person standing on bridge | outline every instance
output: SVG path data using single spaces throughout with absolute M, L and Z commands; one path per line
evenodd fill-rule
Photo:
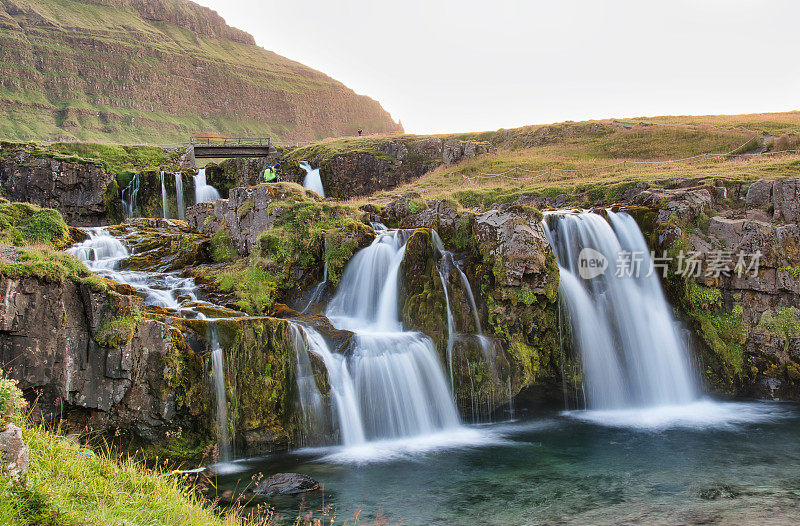
M 358 132 L 358 136 L 361 137 L 363 133 L 363 129 L 359 127 L 357 131 Z

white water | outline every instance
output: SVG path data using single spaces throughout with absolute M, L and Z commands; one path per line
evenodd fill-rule
M 196 291 L 197 287 L 192 278 L 184 278 L 168 273 L 154 273 L 119 269 L 119 263 L 131 255 L 126 246 L 118 239 L 111 235 L 105 227 L 97 227 L 84 230 L 89 238 L 66 251 L 84 262 L 90 270 L 99 275 L 131 286 L 143 295 L 146 304 L 179 310 L 187 303 L 197 301 Z
M 133 217 L 137 202 L 138 193 L 140 184 L 139 174 L 135 174 L 127 186 L 122 192 L 121 199 L 125 217 L 129 218 Z
M 195 204 L 199 203 L 212 201 L 220 199 L 220 193 L 211 185 L 207 184 L 206 177 L 206 168 L 200 168 L 194 177 L 195 195 Z
M 299 163 L 300 167 L 306 171 L 306 175 L 303 182 L 304 187 L 315 192 L 322 197 L 325 197 L 325 193 L 320 174 L 319 169 L 312 169 L 309 163 L 305 161 L 300 161 Z
M 161 185 L 162 207 L 162 214 L 165 219 L 169 217 L 168 210 L 168 200 L 166 190 L 165 182 L 164 171 L 161 171 L 160 175 Z
M 175 172 L 174 175 L 175 179 L 177 207 L 177 213 L 178 219 L 182 220 L 186 219 L 185 218 L 184 193 L 183 192 L 182 172 Z
M 303 327 L 308 350 L 321 358 L 326 367 L 342 444 L 349 447 L 360 446 L 376 440 L 395 439 L 438 433 L 446 429 L 460 429 L 458 414 L 432 341 L 422 333 L 403 331 L 398 312 L 400 280 L 399 272 L 409 231 L 380 230 L 374 242 L 355 256 L 347 266 L 336 294 L 328 306 L 325 314 L 337 328 L 355 332 L 346 355 L 331 352 L 321 335 L 309 327 Z
M 214 385 L 216 405 L 216 420 L 218 432 L 218 437 L 220 460 L 224 462 L 229 462 L 232 458 L 227 405 L 227 396 L 225 384 L 224 365 L 224 360 L 223 351 L 219 342 L 218 332 L 214 324 L 209 324 L 209 339 L 211 344 L 212 370 L 212 380 Z
M 698 399 L 699 391 L 689 358 L 689 351 L 680 335 L 669 305 L 664 297 L 656 272 L 648 276 L 650 262 L 649 251 L 635 220 L 624 213 L 609 212 L 609 221 L 594 213 L 553 213 L 545 217 L 545 231 L 558 259 L 560 270 L 560 291 L 568 305 L 574 343 L 581 355 L 588 406 L 592 409 L 611 409 L 689 404 Z M 582 279 L 579 274 L 579 253 L 584 248 L 592 248 L 606 257 L 609 267 L 605 273 L 591 279 Z M 616 267 L 619 254 L 624 252 L 642 254 L 641 272 L 632 276 L 616 276 Z

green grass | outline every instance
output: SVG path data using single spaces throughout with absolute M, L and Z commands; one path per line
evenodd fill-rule
M 33 244 L 46 244 L 61 248 L 66 247 L 71 241 L 68 227 L 58 211 L 26 203 L 12 203 L 0 197 L 0 243 L 18 246 L 23 246 Z
M 0 523 L 15 526 L 36 524 L 71 525 L 87 524 L 120 525 L 202 525 L 243 524 L 236 513 L 222 519 L 199 497 L 195 494 L 181 476 L 167 475 L 145 468 L 143 464 L 129 458 L 120 460 L 118 455 L 102 453 L 84 456 L 85 449 L 40 427 L 28 425 L 23 428 L 23 437 L 30 448 L 30 466 L 25 486 L 10 484 L 0 478 Z
M 85 265 L 73 256 L 48 247 L 44 246 L 39 248 L 25 248 L 20 251 L 16 261 L 10 262 L 0 262 L 0 276 L 15 279 L 34 278 L 48 282 L 61 283 L 68 280 L 87 286 L 96 291 L 103 291 L 107 289 L 105 281 L 87 269 Z

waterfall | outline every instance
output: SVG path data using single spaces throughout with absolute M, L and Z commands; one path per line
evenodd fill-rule
M 424 334 L 403 330 L 398 311 L 401 265 L 410 231 L 380 229 L 376 238 L 370 246 L 358 252 L 345 269 L 337 292 L 327 307 L 326 314 L 335 327 L 355 332 L 345 354 L 332 352 L 321 335 L 309 327 L 302 327 L 309 351 L 319 357 L 326 367 L 342 443 L 349 446 L 380 439 L 406 437 L 429 434 L 460 425 L 455 405 L 432 341 Z
M 194 177 L 195 195 L 195 204 L 205 202 L 216 200 L 220 198 L 219 192 L 212 186 L 206 183 L 206 168 L 200 168 Z
M 448 284 L 450 267 L 453 266 L 452 261 L 452 254 L 445 250 L 443 243 L 436 230 L 431 230 L 432 240 L 439 259 L 437 266 L 437 270 L 444 293 L 447 319 L 448 333 L 448 337 L 446 345 L 446 354 L 449 368 L 451 389 L 454 389 L 453 356 L 452 358 L 455 334 L 455 325 L 449 297 Z
M 357 445 L 362 444 L 366 441 L 362 416 L 362 412 L 352 374 L 350 372 L 345 356 L 332 352 L 324 338 L 310 326 L 295 324 L 301 334 L 306 346 L 306 351 L 314 354 L 322 360 L 326 369 L 335 411 L 342 443 L 346 445 Z M 303 397 L 314 396 L 311 386 L 306 381 L 301 390 L 305 390 L 305 394 L 301 393 L 301 403 Z M 303 405 L 304 415 L 308 418 L 306 411 L 308 405 Z M 309 374 L 311 364 L 305 374 Z
M 173 273 L 154 273 L 119 269 L 119 263 L 130 256 L 130 252 L 122 242 L 110 234 L 105 226 L 85 229 L 88 239 L 71 247 L 67 252 L 84 262 L 90 270 L 99 275 L 131 286 L 144 296 L 146 304 L 179 310 L 182 308 L 182 303 L 188 303 L 197 300 L 197 286 L 192 278 L 183 278 Z
M 312 169 L 309 163 L 305 161 L 300 161 L 299 164 L 302 169 L 306 172 L 303 183 L 304 187 L 315 192 L 319 195 L 324 198 L 325 194 L 320 175 L 319 168 L 315 169 Z
M 212 350 L 211 354 L 212 362 L 212 379 L 214 386 L 216 406 L 216 421 L 218 432 L 218 439 L 220 460 L 225 462 L 230 461 L 232 457 L 227 406 L 227 396 L 225 383 L 224 366 L 224 358 L 222 349 L 219 340 L 219 336 L 217 328 L 213 323 L 209 323 L 209 338 Z
M 130 182 L 122 192 L 121 197 L 125 218 L 129 218 L 133 217 L 137 202 L 137 198 L 140 184 L 139 174 L 134 174 Z
M 168 209 L 168 201 L 165 184 L 164 171 L 161 171 L 160 176 L 161 187 L 162 207 L 163 218 L 169 218 Z
M 182 179 L 182 172 L 174 172 L 176 191 L 177 213 L 177 218 L 181 220 L 185 220 L 185 214 L 184 197 Z
M 604 409 L 690 403 L 698 397 L 698 390 L 690 362 L 688 349 L 678 332 L 677 325 L 662 291 L 656 272 L 650 273 L 650 254 L 639 228 L 628 214 L 608 211 L 608 221 L 595 213 L 547 213 L 544 223 L 545 231 L 557 257 L 560 270 L 560 292 L 567 306 L 573 342 L 580 352 L 584 375 L 584 385 L 589 408 Z M 616 266 L 619 258 L 635 255 L 641 264 L 640 272 L 618 274 Z M 593 277 L 585 270 L 603 267 L 589 264 L 604 259 L 607 263 L 606 270 Z

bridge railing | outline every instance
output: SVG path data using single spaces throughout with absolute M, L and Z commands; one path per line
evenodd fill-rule
M 271 137 L 223 137 L 201 136 L 190 137 L 190 145 L 197 146 L 250 146 L 271 147 Z

